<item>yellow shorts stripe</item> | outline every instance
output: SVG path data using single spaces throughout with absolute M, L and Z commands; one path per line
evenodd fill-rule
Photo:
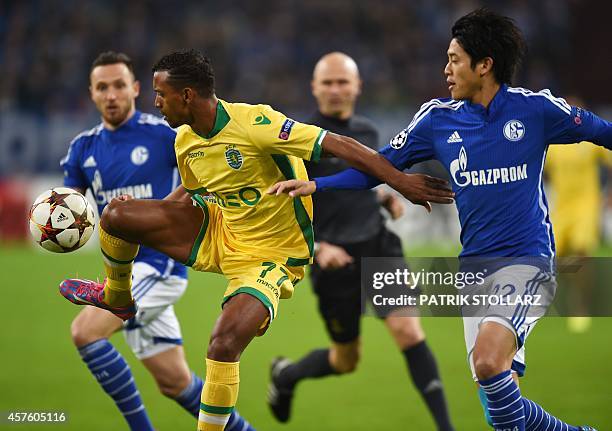
M 239 288 L 228 296 L 224 297 L 222 302 L 222 306 L 231 298 L 236 295 L 241 293 L 245 293 L 255 297 L 261 301 L 265 307 L 269 310 L 270 316 L 270 320 L 274 320 L 274 308 L 271 302 L 267 296 L 260 291 L 252 287 L 244 286 Z
M 201 243 L 203 242 L 208 227 L 209 221 L 209 214 L 207 205 L 201 196 L 197 194 L 193 195 L 194 200 L 202 209 L 204 216 L 201 228 L 192 248 L 188 261 L 184 264 L 191 267 L 195 263 Z

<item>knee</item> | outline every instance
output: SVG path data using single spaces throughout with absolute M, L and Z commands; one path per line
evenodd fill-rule
M 104 209 L 100 217 L 100 224 L 106 232 L 112 235 L 117 234 L 117 230 L 121 223 L 122 215 L 123 210 L 125 202 L 117 199 L 113 199 Z
M 73 344 L 77 347 L 81 347 L 103 338 L 107 338 L 102 334 L 98 333 L 87 325 L 81 322 L 81 321 L 78 317 L 73 320 L 70 330 L 71 332 L 71 337 Z
M 207 352 L 207 358 L 217 361 L 224 362 L 236 362 L 239 360 L 241 352 L 237 345 L 237 338 L 235 334 L 228 330 L 228 331 L 215 332 L 211 336 Z
M 359 363 L 360 357 L 360 350 L 357 346 L 353 349 L 340 351 L 333 349 L 331 351 L 331 364 L 333 369 L 339 374 L 346 374 L 354 372 L 357 368 Z
M 474 367 L 476 375 L 479 380 L 483 380 L 488 379 L 497 375 L 504 371 L 505 371 L 504 360 L 494 353 L 488 352 L 474 352 L 473 360 L 474 362 Z
M 171 375 L 155 376 L 157 385 L 160 392 L 162 394 L 165 396 L 173 399 L 180 395 L 191 382 L 191 375 L 188 373 L 182 373 L 178 375 Z
M 425 340 L 425 334 L 417 318 L 411 317 L 391 317 L 387 319 L 387 325 L 398 346 L 403 350 L 413 347 Z

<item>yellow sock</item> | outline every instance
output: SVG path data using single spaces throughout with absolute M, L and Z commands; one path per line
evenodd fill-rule
M 202 392 L 199 416 L 198 421 L 198 431 L 222 431 L 225 427 L 234 408 L 238 397 L 239 381 L 239 362 L 219 362 L 206 358 L 206 378 Z
M 138 252 L 139 246 L 125 241 L 111 235 L 106 232 L 99 225 L 99 231 L 100 243 L 107 279 L 104 289 L 105 295 L 104 300 L 108 305 L 117 306 L 129 305 L 132 301 L 131 288 L 132 271 L 133 262 Z

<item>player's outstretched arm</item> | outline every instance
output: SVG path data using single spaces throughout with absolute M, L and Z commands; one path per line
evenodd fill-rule
M 430 202 L 446 204 L 453 203 L 454 194 L 449 188 L 448 181 L 420 174 L 405 174 L 394 167 L 384 156 L 348 137 L 328 132 L 322 142 L 322 148 L 324 152 L 330 153 L 346 161 L 357 169 L 350 169 L 328 177 L 318 178 L 314 181 L 289 180 L 278 183 L 271 187 L 268 193 L 273 194 L 287 193 L 292 197 L 309 195 L 318 189 L 330 188 L 337 189 L 367 189 L 384 182 L 396 190 L 413 203 L 425 206 L 427 210 L 431 210 Z
M 322 150 L 346 161 L 357 169 L 381 180 L 396 190 L 413 203 L 425 206 L 430 212 L 431 208 L 429 202 L 448 204 L 453 203 L 454 194 L 449 188 L 448 181 L 420 174 L 405 174 L 397 169 L 381 154 L 361 144 L 352 138 L 328 132 L 322 142 Z
M 169 193 L 164 199 L 164 200 L 168 200 L 180 202 L 190 202 L 191 198 L 191 196 L 190 195 L 182 185 L 179 185 L 176 189 Z

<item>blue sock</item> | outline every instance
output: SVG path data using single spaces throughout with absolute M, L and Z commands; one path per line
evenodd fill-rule
M 241 417 L 239 413 L 234 409 L 229 419 L 224 431 L 256 431 L 245 419 Z
M 495 431 L 509 430 L 516 431 L 525 431 L 525 414 L 520 390 L 512 378 L 511 370 L 507 370 L 491 378 L 479 381 L 481 387 L 486 395 L 487 401 L 487 406 Z
M 479 387 L 479 397 L 483 410 L 486 422 L 491 426 L 493 426 L 493 424 L 488 408 L 488 404 L 486 394 L 482 388 L 483 387 Z
M 192 378 L 190 384 L 175 399 L 178 403 L 195 417 L 199 417 L 201 393 L 203 386 L 203 380 L 192 371 Z M 224 431 L 256 431 L 244 418 L 242 418 L 239 414 L 235 409 L 231 414 Z
M 571 426 L 565 423 L 543 410 L 539 405 L 528 399 L 522 398 L 524 407 L 526 428 L 527 431 L 581 431 L 578 427 Z
M 175 401 L 181 405 L 184 409 L 191 413 L 194 417 L 198 417 L 199 413 L 201 394 L 203 386 L 203 382 L 201 378 L 192 372 L 192 376 L 190 384 L 175 398 Z
M 77 349 L 93 375 L 104 390 L 114 401 L 128 423 L 131 430 L 138 431 L 153 431 L 153 427 L 149 419 L 138 390 L 136 386 L 129 366 L 121 355 L 107 339 L 100 339 Z

